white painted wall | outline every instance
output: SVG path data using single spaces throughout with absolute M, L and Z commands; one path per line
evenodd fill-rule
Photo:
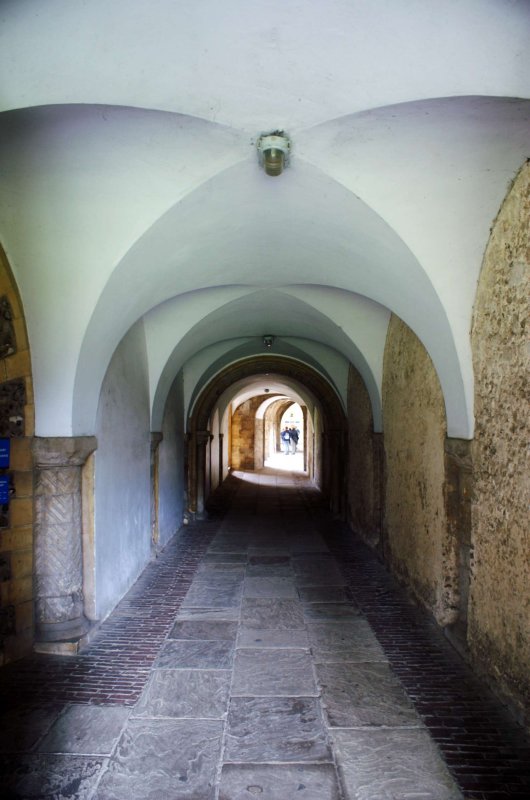
M 184 421 L 183 398 L 183 379 L 181 371 L 174 381 L 168 396 L 162 426 L 163 439 L 159 446 L 159 542 L 162 547 L 182 525 L 184 506 L 185 478 L 184 473 Z
M 105 618 L 138 576 L 150 559 L 150 442 L 148 377 L 145 339 L 142 323 L 137 323 L 119 345 L 112 359 L 103 383 L 97 415 L 97 437 L 95 497 L 96 583 L 96 611 L 98 618 Z

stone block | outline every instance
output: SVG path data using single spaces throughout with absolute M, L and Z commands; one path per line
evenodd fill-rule
M 66 712 L 57 719 L 38 747 L 38 751 L 42 753 L 68 753 L 82 755 L 110 755 L 120 735 L 129 715 L 129 710 L 123 707 L 78 705 L 67 706 Z
M 33 458 L 31 448 L 31 439 L 23 437 L 25 438 L 15 438 L 11 440 L 11 469 L 17 471 L 31 471 L 33 468 Z
M 12 552 L 11 561 L 12 576 L 16 579 L 31 576 L 33 568 L 33 553 L 32 548 L 28 550 L 16 550 Z
M 7 380 L 11 380 L 15 378 L 22 378 L 31 374 L 31 364 L 29 350 L 18 350 L 15 354 L 5 359 Z

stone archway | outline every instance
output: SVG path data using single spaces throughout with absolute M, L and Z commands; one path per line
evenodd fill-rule
M 322 440 L 320 449 L 322 463 L 320 487 L 328 499 L 330 507 L 335 514 L 344 518 L 346 507 L 345 493 L 347 466 L 346 432 L 347 426 L 345 414 L 337 394 L 331 384 L 312 368 L 301 362 L 277 356 L 255 356 L 232 364 L 214 378 L 205 388 L 198 399 L 188 422 L 188 510 L 190 514 L 201 516 L 204 512 L 206 447 L 210 439 L 209 420 L 215 404 L 224 391 L 239 380 L 252 375 L 274 373 L 302 384 L 318 399 L 322 409 Z

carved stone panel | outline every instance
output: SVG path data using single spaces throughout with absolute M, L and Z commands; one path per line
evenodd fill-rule
M 20 379 L 0 383 L 0 437 L 11 438 L 22 438 L 25 434 L 25 408 L 26 398 L 25 381 Z
M 15 333 L 13 323 L 13 318 L 11 306 L 7 297 L 5 295 L 0 298 L 0 359 L 15 354 L 17 349 Z

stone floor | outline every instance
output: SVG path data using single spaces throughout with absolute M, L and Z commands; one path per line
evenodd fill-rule
M 34 656 L 2 670 L 2 698 L 7 709 L 0 728 L 1 776 L 4 798 L 82 798 L 88 800 L 290 800 L 494 800 L 530 797 L 530 749 L 517 728 L 473 677 L 435 628 L 409 603 L 371 553 L 324 513 L 319 495 L 297 473 L 265 471 L 231 477 L 209 522 L 194 524 L 175 539 L 145 573 L 83 653 L 73 658 Z

